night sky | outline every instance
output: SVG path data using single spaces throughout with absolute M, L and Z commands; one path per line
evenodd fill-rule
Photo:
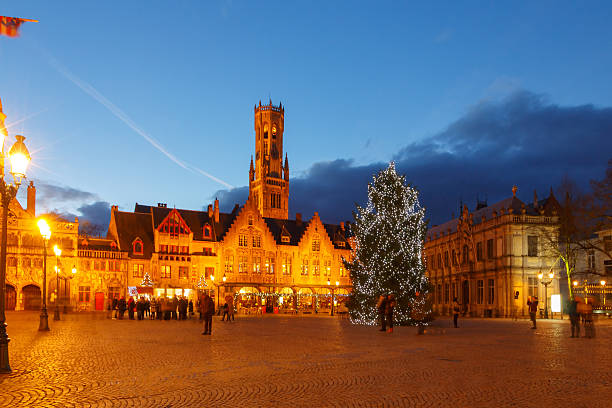
M 586 189 L 591 178 L 602 178 L 612 153 L 612 29 L 609 23 L 612 7 L 609 2 L 590 2 L 588 8 L 571 2 L 439 2 L 434 5 L 387 2 L 296 2 L 198 1 L 170 2 L 152 1 L 60 2 L 7 0 L 0 5 L 0 15 L 39 19 L 40 23 L 25 23 L 18 38 L 0 37 L 0 93 L 11 138 L 22 133 L 34 159 L 28 175 L 38 188 L 38 212 L 53 211 L 107 225 L 111 203 L 132 212 L 135 202 L 201 210 L 218 196 L 225 211 L 246 200 L 250 157 L 254 150 L 253 105 L 270 100 L 286 106 L 284 147 L 291 167 L 290 216 L 300 211 L 307 219 L 317 210 L 325 222 L 349 220 L 355 203 L 365 203 L 368 180 L 392 159 L 418 190 L 432 224 L 440 223 L 457 214 L 460 201 L 473 208 L 478 197 L 491 203 L 511 195 L 512 185 L 519 185 L 518 198 L 531 202 L 535 189 L 542 198 L 567 175 Z

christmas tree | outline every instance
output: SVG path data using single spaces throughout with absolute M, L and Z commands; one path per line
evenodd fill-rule
M 394 294 L 397 302 L 394 314 L 395 319 L 399 324 L 422 323 L 427 313 L 428 282 L 422 257 L 423 244 L 426 232 L 426 225 L 424 221 L 425 209 L 420 206 L 418 200 L 418 192 L 413 188 L 405 184 L 405 176 L 396 174 L 395 164 L 391 162 L 387 169 L 380 171 L 368 186 L 368 205 L 364 208 L 358 206 L 353 214 L 355 223 L 350 227 L 355 239 L 351 262 L 344 260 L 345 266 L 350 272 L 353 288 L 348 304 L 351 321 L 361 324 L 375 324 L 377 316 L 376 303 L 381 294 Z
M 142 287 L 152 287 L 154 284 L 149 275 L 146 271 L 142 281 L 140 285 Z

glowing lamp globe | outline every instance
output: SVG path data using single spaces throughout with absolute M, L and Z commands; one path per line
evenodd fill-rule
M 55 254 L 57 257 L 61 256 L 62 250 L 56 245 L 54 245 L 53 249 Z
M 37 223 L 38 226 L 41 234 L 42 238 L 47 241 L 50 239 L 51 235 L 51 231 L 49 226 L 45 219 L 39 219 Z
M 20 135 L 16 136 L 17 141 L 11 148 L 9 152 L 9 158 L 11 165 L 11 172 L 15 178 L 15 182 L 19 185 L 21 178 L 26 176 L 26 170 L 31 159 L 29 152 L 24 143 L 25 137 Z

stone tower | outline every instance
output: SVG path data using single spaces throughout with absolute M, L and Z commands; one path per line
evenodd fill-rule
M 289 175 L 288 161 L 286 155 L 284 166 L 283 159 L 284 109 L 281 103 L 275 107 L 270 99 L 269 105 L 262 105 L 261 100 L 254 110 L 255 148 L 255 162 L 252 157 L 249 175 L 249 194 L 253 197 L 262 217 L 282 219 L 288 219 Z

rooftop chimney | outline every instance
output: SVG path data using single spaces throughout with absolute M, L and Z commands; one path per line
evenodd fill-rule
M 35 217 L 35 211 L 36 193 L 36 189 L 34 186 L 33 181 L 30 181 L 30 182 L 27 188 L 27 207 L 26 211 L 30 214 Z
M 112 205 L 111 208 L 111 212 L 119 211 L 118 210 L 118 206 L 116 205 Z
M 302 217 L 301 213 L 296 213 L 296 221 L 297 225 L 301 226 L 302 224 Z
M 207 208 L 207 211 L 209 219 L 212 218 L 213 214 L 213 212 L 212 205 L 209 204 Z
M 219 223 L 219 201 L 216 197 L 214 203 L 214 218 L 216 223 Z
M 340 222 L 340 229 L 344 231 L 345 229 L 345 227 L 344 222 Z

